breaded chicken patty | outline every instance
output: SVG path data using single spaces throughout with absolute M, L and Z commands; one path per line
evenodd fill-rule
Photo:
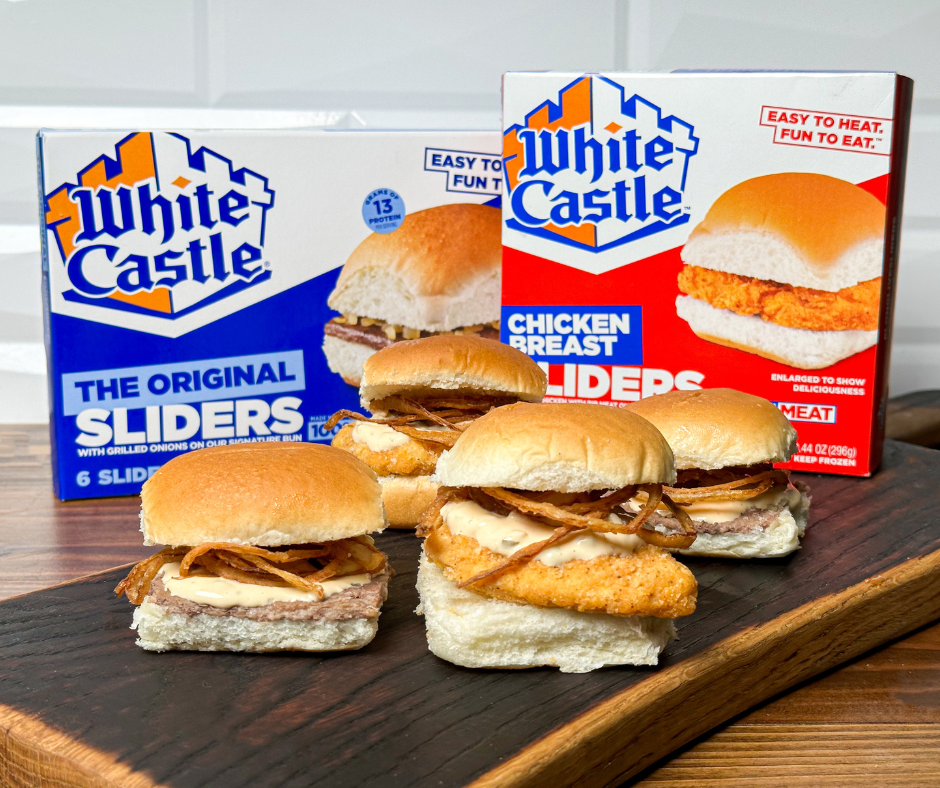
M 670 618 L 688 615 L 694 612 L 697 594 L 697 583 L 690 570 L 658 546 L 644 545 L 631 555 L 616 556 L 606 555 L 586 560 L 571 560 L 559 567 L 548 566 L 535 559 L 492 580 L 476 584 L 472 589 L 478 594 L 512 602 L 623 616 L 641 615 Z M 440 525 L 424 540 L 427 557 L 443 569 L 449 580 L 458 584 L 505 562 L 506 557 L 481 546 L 475 539 L 453 532 L 445 525 Z
M 824 291 L 767 281 L 694 266 L 686 265 L 679 275 L 678 286 L 683 292 L 716 308 L 727 309 L 740 315 L 759 315 L 763 320 L 783 326 L 821 331 L 856 330 L 870 331 L 878 328 L 881 287 L 881 276 L 835 292 Z
M 356 424 L 347 424 L 334 437 L 331 445 L 349 452 L 366 464 L 379 476 L 399 475 L 408 476 L 427 476 L 434 472 L 439 456 L 445 447 L 441 444 L 425 443 L 410 439 L 402 445 L 380 452 L 372 451 L 367 444 L 357 442 L 352 438 Z

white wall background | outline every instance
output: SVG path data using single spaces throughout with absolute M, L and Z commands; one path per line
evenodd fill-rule
M 251 127 L 325 125 L 419 128 L 499 128 L 499 77 L 506 70 L 671 70 L 677 68 L 893 69 L 915 78 L 914 114 L 908 174 L 891 384 L 893 394 L 940 386 L 940 7 L 940 0 L 556 0 L 356 0 L 159 0 L 0 0 L 0 420 L 26 422 L 47 420 L 41 312 L 34 141 L 37 127 L 218 126 Z

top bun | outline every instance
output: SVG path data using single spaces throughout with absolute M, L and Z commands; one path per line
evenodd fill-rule
M 739 183 L 718 197 L 703 220 L 693 230 L 682 252 L 682 259 L 687 264 L 744 276 L 825 291 L 836 291 L 882 276 L 883 240 L 885 229 L 885 207 L 876 197 L 854 184 L 822 174 L 793 172 L 762 176 Z
M 461 435 L 452 449 L 444 453 L 438 461 L 436 473 L 442 484 L 449 486 L 500 487 L 537 491 L 578 492 L 603 489 L 617 489 L 634 484 L 676 482 L 674 458 L 665 439 L 651 423 L 623 409 L 593 404 L 540 404 L 518 403 L 494 409 L 472 423 Z
M 797 446 L 797 433 L 782 412 L 768 400 L 732 389 L 721 388 L 689 391 L 674 391 L 640 400 L 630 405 L 629 410 L 649 420 L 662 432 L 674 452 L 678 469 L 714 469 L 771 462 L 785 462 L 795 453 Z
M 397 342 L 379 351 L 367 359 L 364 365 L 360 391 L 362 406 L 368 409 L 372 401 L 395 395 L 417 398 L 435 393 L 510 396 L 523 401 L 538 402 L 545 396 L 548 378 L 538 365 L 524 353 L 500 342 L 471 335 L 437 335 L 419 339 Z
M 499 208 L 474 204 L 450 204 L 420 211 L 406 216 L 401 226 L 390 234 L 371 234 L 355 249 L 344 266 L 328 301 L 329 307 L 342 313 L 368 317 L 425 331 L 440 331 L 495 321 L 500 318 L 501 216 Z
M 142 487 L 141 527 L 146 545 L 190 546 L 210 541 L 263 546 L 289 545 L 333 541 L 383 530 L 388 524 L 381 500 L 381 488 L 372 469 L 345 451 L 314 443 L 251 443 L 206 448 L 175 457 L 159 469 Z

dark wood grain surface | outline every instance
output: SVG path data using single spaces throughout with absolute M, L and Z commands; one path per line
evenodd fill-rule
M 244 785 L 461 785 L 475 779 L 482 785 L 608 784 L 772 693 L 940 615 L 940 551 L 940 498 L 936 495 L 940 453 L 890 442 L 883 470 L 871 480 L 807 476 L 814 489 L 814 517 L 803 551 L 786 560 L 745 563 L 690 561 L 702 587 L 698 612 L 680 623 L 680 640 L 671 647 L 661 669 L 610 669 L 578 677 L 547 670 L 502 672 L 467 671 L 437 660 L 426 651 L 421 620 L 413 615 L 417 540 L 405 533 L 380 537 L 398 571 L 376 640 L 361 652 L 330 656 L 149 654 L 133 647 L 129 605 L 111 595 L 118 571 L 0 604 L 0 739 L 22 756 L 31 744 L 60 732 L 68 741 L 56 745 L 72 765 L 97 753 L 125 775 L 116 784 L 185 786 Z M 646 777 L 648 783 L 696 785 L 709 773 L 731 785 L 751 785 L 739 762 L 702 765 L 701 743 Z M 654 715 L 648 702 L 657 696 L 674 705 L 673 713 Z M 730 728 L 707 741 L 724 742 Z M 720 750 L 727 755 L 736 750 L 732 741 Z M 129 531 L 136 528 L 136 512 L 131 512 Z
M 907 394 L 890 400 L 888 404 L 886 418 L 886 438 L 893 439 L 933 448 L 940 447 L 940 391 L 926 390 Z

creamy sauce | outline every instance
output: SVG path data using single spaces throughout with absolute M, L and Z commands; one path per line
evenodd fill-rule
M 237 606 L 251 608 L 260 607 L 276 602 L 321 601 L 317 594 L 295 588 L 256 585 L 219 577 L 179 577 L 179 562 L 170 562 L 163 566 L 160 573 L 165 587 L 169 593 L 195 603 L 226 609 Z M 320 584 L 323 589 L 325 598 L 353 586 L 364 585 L 371 581 L 371 575 L 364 573 L 324 581 Z
M 418 422 L 414 422 L 410 425 L 420 430 L 433 432 L 438 431 L 450 431 L 450 428 L 430 421 L 420 421 Z
M 355 443 L 364 444 L 373 452 L 382 452 L 391 450 L 411 442 L 412 438 L 384 424 L 368 422 L 357 422 L 353 429 L 352 438 Z M 421 421 L 406 425 L 416 429 L 429 432 L 444 431 L 450 429 L 436 423 Z
M 794 489 L 785 488 L 783 489 L 773 489 L 747 500 L 728 500 L 706 499 L 690 503 L 680 504 L 681 508 L 693 519 L 714 523 L 719 523 L 732 521 L 752 509 L 770 509 L 776 507 L 783 499 L 789 508 L 796 507 L 800 501 L 800 492 Z M 632 511 L 639 511 L 647 499 L 644 493 L 628 501 Z M 656 508 L 658 512 L 669 514 L 668 508 L 663 505 Z
M 387 425 L 367 422 L 357 422 L 353 428 L 352 437 L 355 443 L 366 445 L 372 452 L 384 452 L 404 445 L 410 442 L 411 438 L 393 429 Z
M 507 556 L 534 543 L 548 539 L 555 529 L 515 512 L 505 516 L 492 513 L 472 501 L 448 502 L 442 507 L 441 514 L 444 522 L 452 532 L 474 539 L 482 546 L 502 555 Z M 533 559 L 549 566 L 557 567 L 573 560 L 588 560 L 605 555 L 629 555 L 644 543 L 638 536 L 627 534 L 601 534 L 586 532 L 569 537 L 558 544 L 541 552 Z M 611 522 L 623 522 L 615 515 L 611 515 Z

